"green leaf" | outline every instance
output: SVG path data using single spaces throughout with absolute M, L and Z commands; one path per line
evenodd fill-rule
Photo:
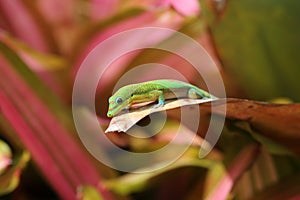
M 290 155 L 290 156 L 294 155 L 291 151 L 286 148 L 278 143 L 275 142 L 260 134 L 251 129 L 251 128 L 247 122 L 236 122 L 235 125 L 236 126 L 244 130 L 249 133 L 252 137 L 264 146 L 270 153 L 280 155 Z
M 9 142 L 5 142 L 2 140 L 0 140 L 0 157 L 1 167 L 0 180 L 0 196 L 12 192 L 19 185 L 21 172 L 26 165 L 30 159 L 30 155 L 28 151 L 24 149 L 23 145 L 20 142 L 19 138 L 15 135 L 10 126 L 8 126 L 5 119 L 0 112 L 0 137 Z M 2 164 L 6 164 L 5 166 Z
M 216 49 L 225 68 L 229 69 L 233 74 L 232 78 L 238 81 L 242 87 L 251 98 L 262 99 L 269 99 L 279 97 L 287 97 L 296 101 L 300 101 L 300 83 L 299 85 L 300 63 L 299 50 L 300 42 L 299 38 L 300 32 L 300 28 L 299 24 L 300 14 L 299 9 L 300 5 L 300 1 L 296 0 L 283 1 L 277 0 L 251 1 L 253 0 L 240 0 L 218 1 L 209 1 L 200 0 L 203 13 L 211 31 Z M 219 3 L 223 3 L 227 4 L 221 8 L 218 8 Z
M 9 145 L 2 140 L 0 140 L 0 175 L 5 171 L 7 167 L 11 164 L 12 154 L 11 147 L 10 149 Z
M 30 69 L 16 53 L 4 43 L 0 40 L 0 51 L 10 63 L 19 75 L 23 78 L 34 91 L 43 101 L 56 116 L 57 117 L 65 124 L 71 128 L 73 123 L 71 120 L 71 115 L 70 111 L 53 93 L 49 92 L 49 88 L 45 85 L 37 75 L 30 70 Z
M 95 184 L 102 178 L 97 167 L 83 147 L 74 136 L 75 132 L 75 128 L 71 116 L 70 108 L 66 107 L 47 87 L 30 69 L 18 56 L 15 52 L 0 41 L 0 53 L 1 69 L 4 75 L 0 82 L 0 93 L 1 97 L 0 99 L 1 115 L 3 112 L 4 125 L 10 128 L 24 144 L 31 154 L 35 162 L 38 166 L 57 193 L 63 198 L 72 199 L 76 197 L 75 189 L 80 183 Z M 109 196 L 109 192 L 104 189 L 99 191 L 105 195 Z M 68 146 L 68 150 L 64 151 L 65 144 Z
M 121 195 L 127 195 L 132 193 L 141 192 L 151 185 L 154 178 L 156 178 L 170 171 L 186 167 L 195 167 L 205 169 L 209 169 L 213 167 L 214 165 L 218 163 L 218 162 L 206 159 L 199 160 L 197 159 L 185 158 L 187 159 L 182 159 L 178 161 L 172 165 L 153 172 L 139 174 L 134 172 L 126 175 L 124 175 L 119 178 L 109 180 L 104 183 L 105 186 L 111 190 Z
M 26 61 L 26 59 L 30 60 L 30 62 L 38 64 L 40 68 L 40 69 L 37 70 L 54 71 L 61 71 L 61 70 L 66 68 L 67 64 L 65 60 L 61 57 L 57 55 L 53 54 L 47 54 L 37 51 L 31 47 L 7 34 L 2 33 L 1 35 L 0 33 L 0 40 L 8 46 L 13 49 L 15 53 L 16 53 L 21 57 L 23 57 Z
M 25 151 L 23 151 L 23 152 L 14 156 L 14 164 L 11 166 L 0 175 L 0 195 L 3 195 L 11 192 L 16 189 L 16 188 L 19 184 L 20 180 L 20 172 L 26 165 L 30 158 L 30 156 L 29 152 Z
M 77 199 L 84 200 L 103 200 L 104 198 L 100 195 L 99 190 L 98 190 L 94 187 L 93 186 L 83 185 L 78 188 L 78 194 L 77 194 L 79 198 Z

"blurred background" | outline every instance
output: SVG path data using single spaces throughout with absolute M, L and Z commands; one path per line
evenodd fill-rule
M 299 106 L 300 94 L 299 78 L 300 72 L 299 39 L 300 2 L 296 0 L 267 0 L 261 1 L 241 0 L 99 0 L 1 0 L 0 6 L 0 199 L 204 199 L 300 199 L 300 164 L 299 160 L 300 148 Z M 265 103 L 239 100 L 232 101 L 229 107 L 225 126 L 219 141 L 211 153 L 203 159 L 198 158 L 200 142 L 196 142 L 173 164 L 160 170 L 145 174 L 125 173 L 110 168 L 97 161 L 84 147 L 78 137 L 72 117 L 72 90 L 76 74 L 87 55 L 100 43 L 114 35 L 130 29 L 145 27 L 159 27 L 172 29 L 187 35 L 202 45 L 213 59 L 219 70 L 211 69 L 204 64 L 203 70 L 211 71 L 209 79 L 213 81 L 220 72 L 224 81 L 227 97 L 261 101 Z M 99 83 L 95 99 L 95 107 L 100 125 L 104 130 L 108 125 L 110 120 L 106 116 L 108 106 L 107 101 L 121 77 L 142 64 L 157 63 L 161 64 L 144 71 L 137 71 L 132 81 L 141 81 L 171 76 L 161 65 L 165 65 L 174 70 L 191 83 L 207 90 L 205 82 L 185 60 L 173 54 L 156 49 L 143 49 L 125 54 L 110 65 Z M 170 142 L 180 123 L 180 110 L 173 110 L 163 129 L 156 136 L 146 139 L 138 139 L 122 133 L 111 133 L 106 136 L 116 145 L 126 150 L 136 152 L 147 152 L 156 150 Z M 203 120 L 197 133 L 197 140 L 201 141 L 211 113 L 203 114 Z M 75 104 L 82 110 L 82 114 L 87 120 L 91 115 L 91 109 L 83 99 Z M 173 36 L 152 38 L 158 44 L 162 44 L 173 37 Z M 125 42 L 110 46 L 106 56 L 123 45 L 129 45 Z M 86 134 L 93 128 L 86 119 Z M 186 142 L 183 140 L 174 145 L 181 145 Z M 216 90 L 214 95 L 220 95 L 221 91 Z M 148 38 L 153 35 L 144 35 Z M 271 102 L 279 104 L 267 104 Z

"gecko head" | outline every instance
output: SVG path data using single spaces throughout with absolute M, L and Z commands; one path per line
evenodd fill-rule
M 122 90 L 118 90 L 114 95 L 110 97 L 108 101 L 109 101 L 109 106 L 107 114 L 108 117 L 112 117 L 119 113 L 122 110 L 126 107 L 128 106 L 128 100 L 130 96 L 130 93 L 128 96 L 128 91 L 126 94 L 126 91 Z
M 108 117 L 112 117 L 118 113 L 125 107 L 126 107 L 126 104 L 124 104 L 124 101 L 122 97 L 118 96 L 111 96 L 109 99 L 109 106 L 107 114 Z

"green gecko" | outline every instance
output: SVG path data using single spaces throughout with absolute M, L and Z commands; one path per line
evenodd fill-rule
M 141 103 L 154 101 L 158 100 L 158 104 L 155 105 L 154 108 L 160 107 L 164 105 L 166 99 L 183 98 L 190 98 L 194 99 L 198 98 L 211 99 L 216 99 L 216 97 L 203 90 L 202 90 L 195 86 L 188 83 L 183 82 L 175 80 L 155 80 L 134 84 L 132 84 L 122 87 L 109 98 L 109 108 L 107 114 L 108 117 L 112 117 L 118 114 L 122 110 L 128 108 L 132 105 L 137 103 Z

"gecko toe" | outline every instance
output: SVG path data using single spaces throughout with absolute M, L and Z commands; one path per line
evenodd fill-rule
M 161 104 L 159 103 L 155 105 L 151 108 L 157 109 L 155 108 L 163 107 L 164 105 L 165 104 Z

